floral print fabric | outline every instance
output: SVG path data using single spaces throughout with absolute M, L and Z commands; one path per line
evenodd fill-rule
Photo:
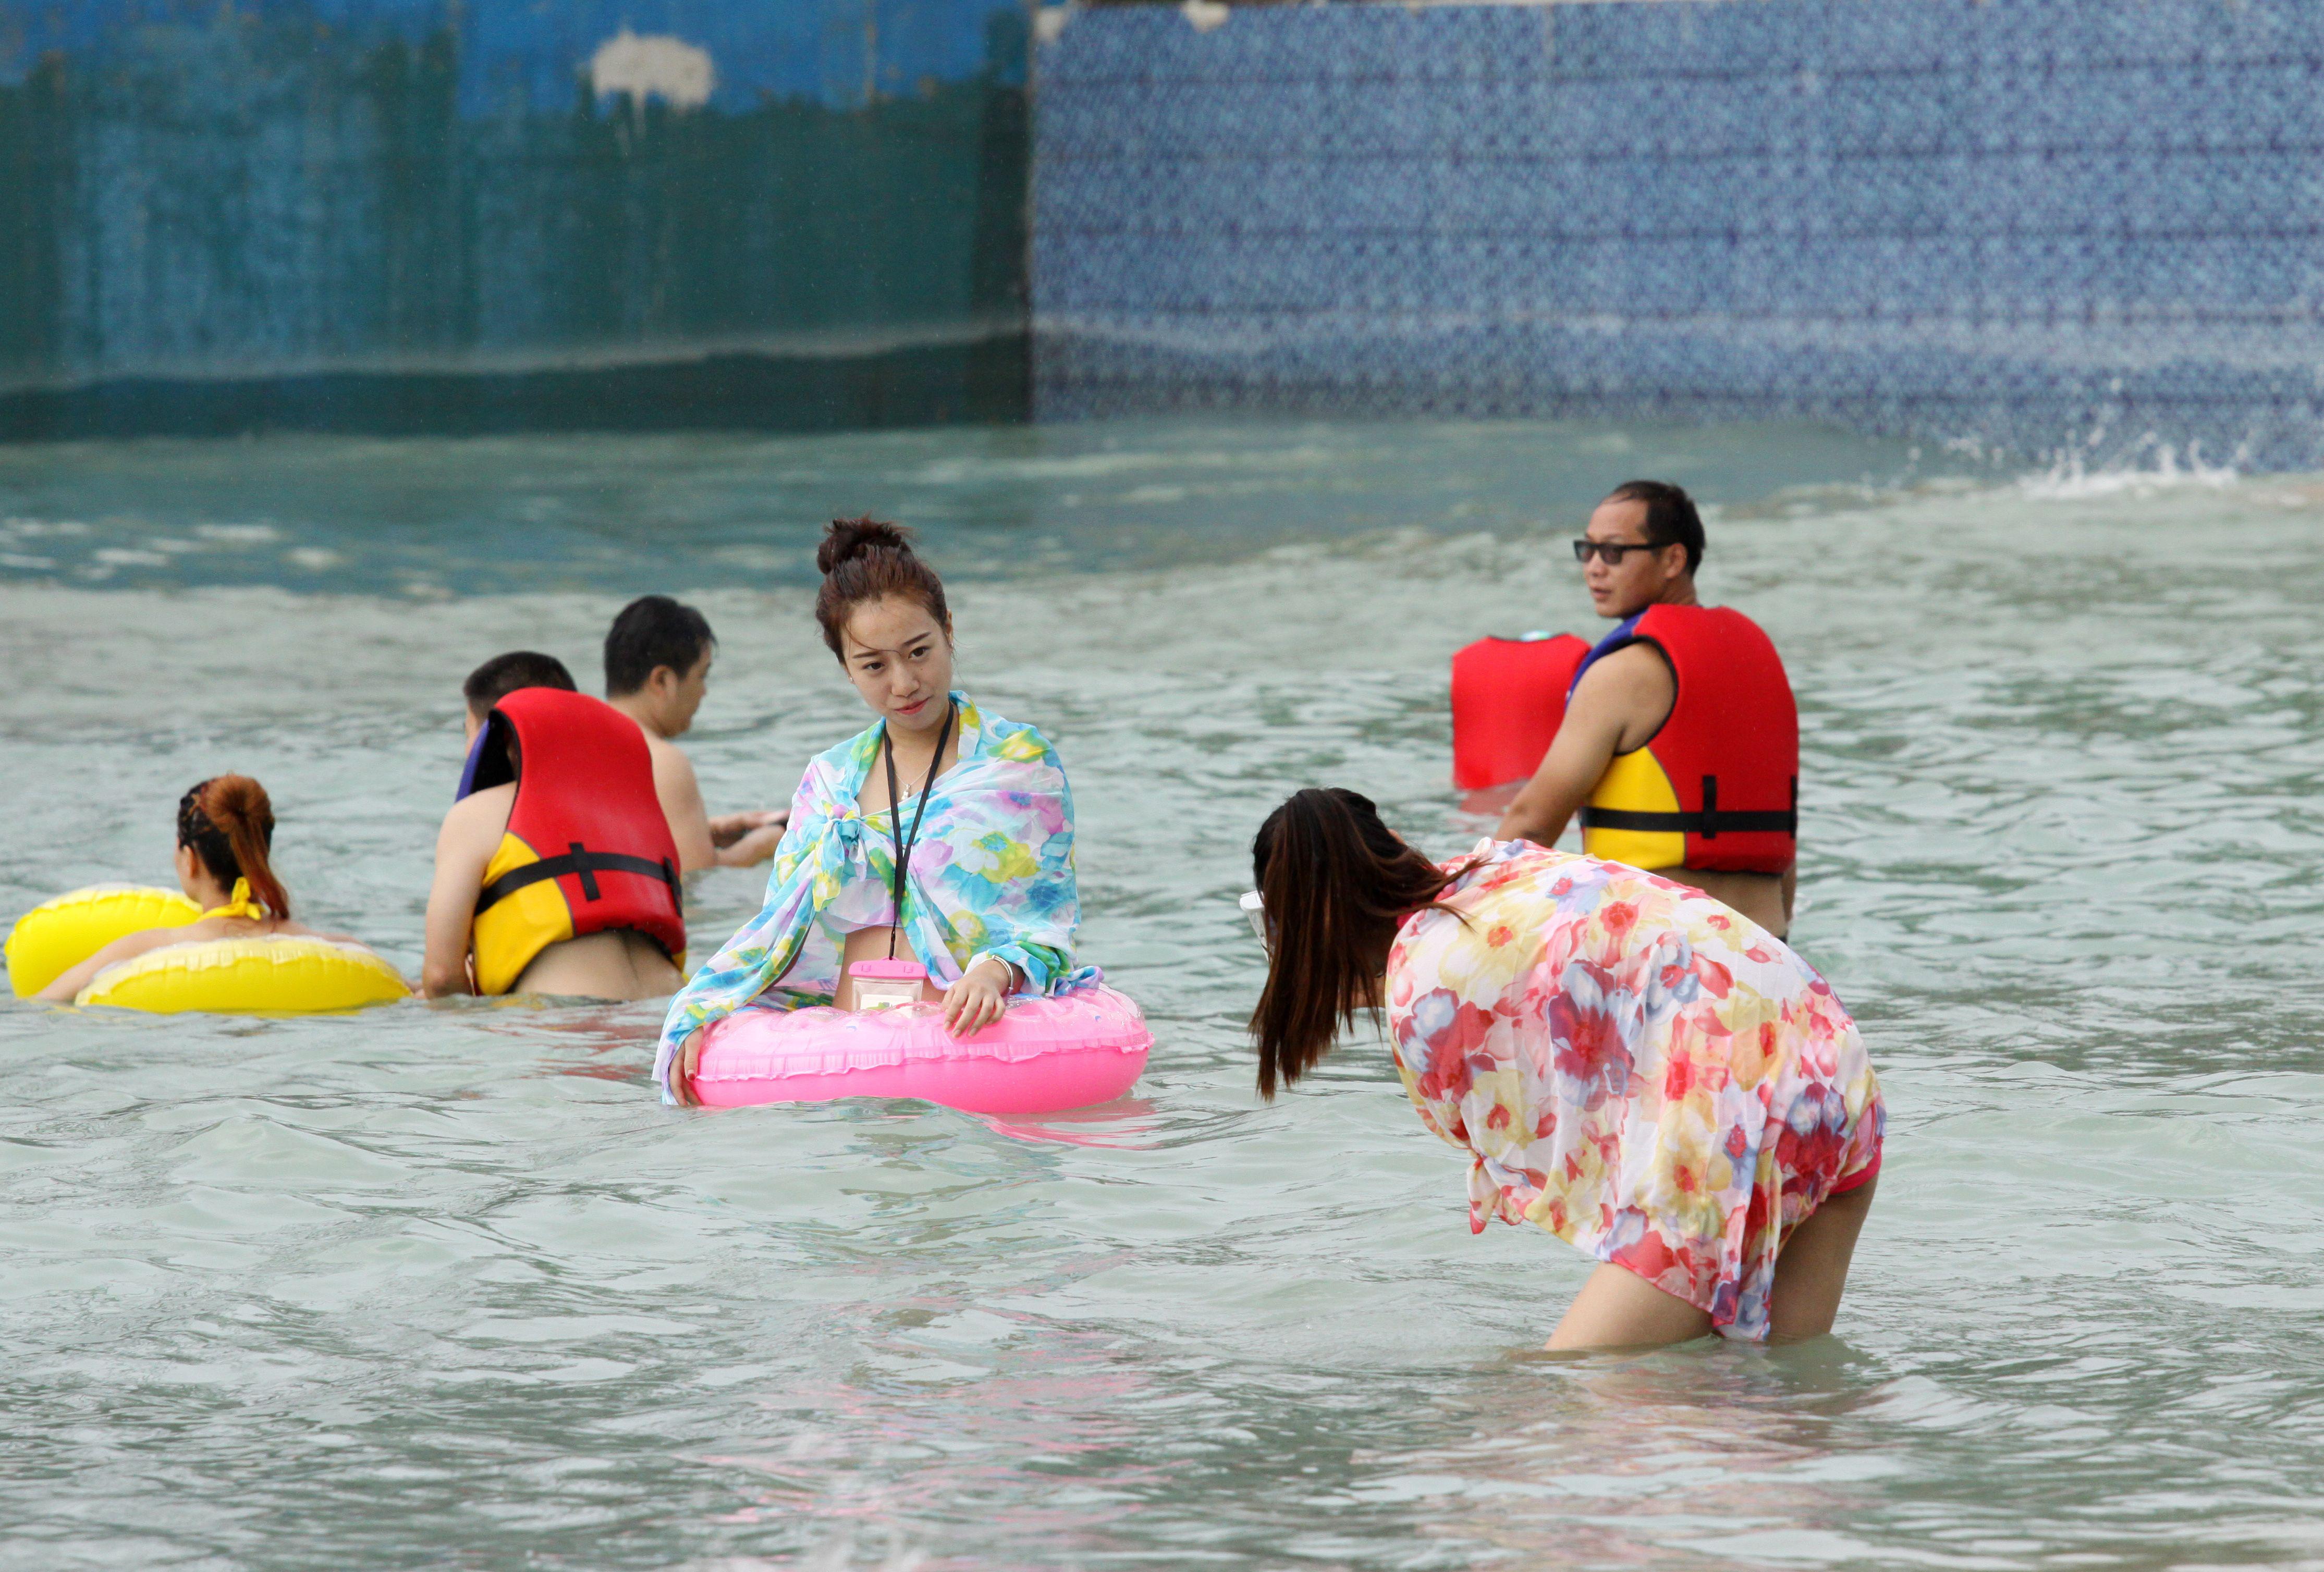
M 1047 994 L 1097 979 L 1098 970 L 1071 965 L 1078 915 L 1072 795 L 1055 750 L 1037 729 L 987 715 L 956 692 L 959 760 L 934 783 L 907 869 L 904 928 L 915 957 L 939 985 L 949 985 L 984 956 L 997 956 L 1022 970 L 1029 991 Z M 839 979 L 840 952 L 821 914 L 872 901 L 880 925 L 889 923 L 894 859 L 890 809 L 865 816 L 856 805 L 860 789 L 879 759 L 881 730 L 876 724 L 811 761 L 795 795 L 788 825 L 775 854 L 763 909 L 702 966 L 672 1000 L 659 1047 L 654 1078 L 669 1101 L 669 1071 L 676 1049 L 692 1031 L 746 1007 L 786 1009 L 832 1003 Z M 906 833 L 920 812 L 917 794 L 903 801 Z
M 1425 1124 L 1470 1154 L 1471 1227 L 1481 1232 L 1488 1217 L 1532 1223 L 1703 1310 L 1724 1334 L 1764 1339 L 1774 1268 L 1783 1239 L 1841 1183 L 1877 1160 L 1886 1112 L 1859 1033 L 1825 980 L 1784 943 L 1727 906 L 1694 890 L 1627 866 L 1517 841 L 1480 844 L 1443 898 L 1450 912 L 1421 912 L 1402 927 L 1388 961 L 1388 1032 L 1401 1077 Z

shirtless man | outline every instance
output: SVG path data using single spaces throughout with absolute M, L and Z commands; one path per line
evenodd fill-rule
M 472 674 L 465 685 L 470 755 L 461 795 L 442 823 L 428 907 L 421 987 L 424 995 L 530 993 L 622 1000 L 667 996 L 682 981 L 676 961 L 686 942 L 677 892 L 677 854 L 642 748 L 625 753 L 634 731 L 610 708 L 577 694 L 568 670 L 552 657 L 522 650 L 493 657 Z M 532 781 L 516 725 L 503 722 L 496 737 L 476 745 L 496 707 L 522 712 L 536 730 Z M 542 688 L 575 695 L 546 716 L 527 691 Z M 512 832 L 521 819 L 531 840 Z M 554 877 L 541 877 L 568 862 L 576 865 Z
M 640 723 L 651 754 L 657 790 L 664 805 L 685 873 L 710 867 L 750 867 L 771 858 L 788 821 L 788 810 L 744 812 L 708 817 L 693 766 L 673 740 L 686 732 L 703 701 L 715 650 L 714 633 L 699 611 L 663 595 L 649 595 L 633 602 L 619 614 L 604 641 L 606 702 Z
M 1678 486 L 1646 480 L 1621 485 L 1593 511 L 1576 550 L 1596 611 L 1620 625 L 1584 661 L 1554 739 L 1537 770 L 1503 815 L 1495 836 L 1553 845 L 1579 812 L 1588 853 L 1641 867 L 1704 891 L 1781 938 L 1788 933 L 1794 897 L 1798 758 L 1796 710 L 1780 661 L 1763 633 L 1738 611 L 1702 607 L 1693 578 L 1704 547 L 1703 528 L 1692 499 Z

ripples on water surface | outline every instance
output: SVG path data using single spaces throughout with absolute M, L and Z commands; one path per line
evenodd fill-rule
M 231 767 L 269 784 L 293 894 L 416 968 L 429 846 L 458 764 L 457 680 L 484 654 L 533 644 L 587 672 L 610 611 L 650 587 L 698 598 L 724 641 L 693 749 L 715 806 L 782 800 L 806 756 L 862 722 L 807 619 L 807 556 L 818 517 L 866 507 L 921 523 L 954 586 L 966 686 L 1058 740 L 1078 788 L 1087 953 L 1148 1007 L 1160 1043 L 1135 1103 L 1019 1128 L 907 1103 L 676 1114 L 644 1082 L 653 1010 L 475 1005 L 269 1024 L 0 1011 L 0 1562 L 12 1566 L 2028 1566 L 2324 1563 L 2317 958 L 2324 491 L 2302 480 L 2024 481 L 1812 432 L 1238 426 L 748 441 L 228 444 L 0 450 L 2 910 L 106 877 L 166 880 L 171 805 L 185 784 Z M 1575 1252 L 1530 1230 L 1466 1233 L 1460 1159 L 1421 1130 L 1376 1042 L 1351 1043 L 1311 1090 L 1259 1105 L 1240 1034 L 1260 961 L 1232 906 L 1256 817 L 1296 785 L 1356 784 L 1438 851 L 1481 832 L 1447 787 L 1446 656 L 1472 635 L 1589 621 L 1563 541 L 1609 482 L 1672 472 L 1719 502 L 1704 584 L 1771 628 L 1794 674 L 1807 732 L 1801 943 L 1863 1019 L 1894 1108 L 1888 1164 L 1837 1339 L 1773 1352 L 1713 1345 L 1572 1365 L 1528 1356 L 1584 1273 Z M 756 879 L 726 871 L 696 887 L 696 933 L 721 936 L 755 904 Z

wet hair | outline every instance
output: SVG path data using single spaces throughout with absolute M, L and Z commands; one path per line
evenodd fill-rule
M 1452 877 L 1388 830 L 1371 800 L 1343 788 L 1307 788 L 1293 795 L 1264 821 L 1252 843 L 1253 869 L 1269 933 L 1269 972 L 1249 1026 L 1259 1050 L 1258 1089 L 1265 1098 L 1296 1082 L 1323 1059 L 1339 1025 L 1352 1025 L 1356 1010 L 1382 1008 L 1381 977 L 1398 927 L 1416 911 L 1434 908 Z
M 665 595 L 650 594 L 633 601 L 615 618 L 603 645 L 605 690 L 610 698 L 635 693 L 648 682 L 656 669 L 666 666 L 683 678 L 715 643 L 710 625 L 700 611 Z
M 288 895 L 271 866 L 270 856 L 274 821 L 268 795 L 257 781 L 243 775 L 225 775 L 199 782 L 182 795 L 178 808 L 177 843 L 193 850 L 211 876 L 230 891 L 238 878 L 247 880 L 253 896 L 277 919 L 290 916 Z
M 1706 551 L 1705 531 L 1695 503 L 1683 488 L 1670 483 L 1649 480 L 1633 480 L 1621 483 L 1604 501 L 1632 501 L 1645 504 L 1646 513 L 1644 527 L 1646 542 L 1657 547 L 1683 544 L 1687 554 L 1687 572 L 1694 573 Z
M 478 666 L 466 679 L 462 692 L 470 712 L 482 719 L 508 694 L 530 687 L 549 687 L 570 692 L 578 690 L 566 665 L 553 657 L 537 652 L 519 650 L 498 655 Z
M 940 578 L 913 552 L 908 529 L 865 517 L 834 519 L 818 550 L 816 564 L 825 576 L 816 602 L 816 615 L 828 648 L 844 663 L 843 631 L 856 605 L 892 596 L 915 602 L 949 635 L 952 622 Z

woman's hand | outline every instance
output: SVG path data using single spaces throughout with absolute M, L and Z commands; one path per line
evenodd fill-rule
M 1016 969 L 1006 961 L 989 956 L 981 961 L 945 993 L 945 1012 L 948 1030 L 955 1036 L 967 1035 L 1001 1018 L 1007 997 L 1017 986 Z
M 696 1028 L 683 1040 L 673 1057 L 669 1071 L 669 1087 L 680 1106 L 690 1107 L 701 1106 L 692 1081 L 697 1069 L 706 1028 Z

